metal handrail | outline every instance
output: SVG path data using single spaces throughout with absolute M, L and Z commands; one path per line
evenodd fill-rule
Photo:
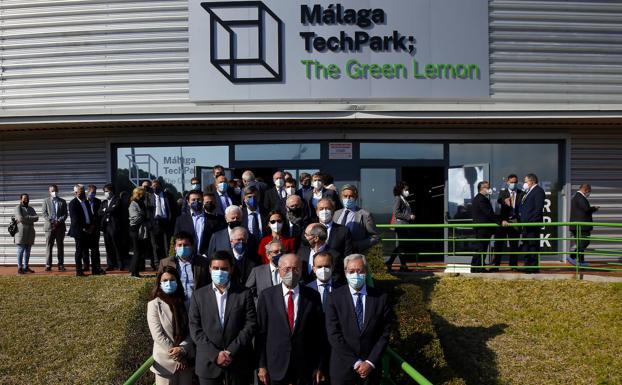
M 125 381 L 123 385 L 134 385 L 149 369 L 154 363 L 155 361 L 153 356 L 151 356 Z
M 622 250 L 618 253 L 612 250 L 587 249 L 581 253 L 578 246 L 581 241 L 586 240 L 604 242 L 622 242 L 622 238 L 614 237 L 582 237 L 582 227 L 599 227 L 622 228 L 622 223 L 602 222 L 567 222 L 515 223 L 508 223 L 508 227 L 569 227 L 575 230 L 574 236 L 545 238 L 549 241 L 574 241 L 577 246 L 575 251 L 541 251 L 533 252 L 519 251 L 515 252 L 503 251 L 497 251 L 482 253 L 482 255 L 518 255 L 535 254 L 537 258 L 537 264 L 532 266 L 504 266 L 500 268 L 545 269 L 549 268 L 562 269 L 574 269 L 578 279 L 581 270 L 607 272 L 622 272 L 622 269 L 601 267 L 581 266 L 578 261 L 581 254 L 586 254 L 589 250 L 590 254 L 618 257 L 622 257 Z M 397 241 L 404 242 L 452 242 L 453 247 L 449 254 L 453 256 L 464 256 L 473 255 L 474 251 L 456 251 L 456 243 L 480 241 L 490 241 L 490 238 L 457 238 L 455 229 L 498 228 L 502 226 L 495 223 L 444 223 L 442 224 L 378 224 L 377 227 L 381 229 L 397 229 L 401 228 L 426 229 L 452 229 L 452 236 L 445 238 L 419 238 L 381 239 L 387 242 L 393 242 Z M 541 266 L 540 255 L 566 255 L 575 255 L 576 264 L 572 266 Z M 430 256 L 448 254 L 443 252 L 422 252 L 418 253 L 399 253 L 403 255 Z M 421 265 L 417 262 L 417 268 L 431 269 L 442 268 L 447 266 Z M 504 241 L 511 240 L 542 240 L 539 238 L 503 238 Z M 463 267 L 478 268 L 485 268 L 482 257 L 482 264 L 478 266 L 467 265 Z M 607 265 L 618 266 L 614 262 Z

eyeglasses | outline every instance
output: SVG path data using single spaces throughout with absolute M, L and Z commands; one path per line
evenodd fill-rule
M 365 274 L 365 271 L 362 269 L 351 269 L 346 271 L 346 274 L 351 274 L 355 273 L 360 274 Z
M 276 250 L 273 250 L 269 251 L 269 254 L 281 254 L 282 252 L 282 250 L 280 249 Z
M 300 272 L 300 268 L 296 267 L 281 267 L 278 269 L 286 273 L 289 272 L 299 273 Z
M 284 222 L 280 219 L 278 220 L 270 220 L 269 223 L 271 224 L 280 223 Z

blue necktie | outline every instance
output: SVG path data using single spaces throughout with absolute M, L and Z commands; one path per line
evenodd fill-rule
M 358 327 L 360 332 L 362 332 L 364 323 L 363 310 L 363 306 L 361 293 L 355 293 L 355 296 L 357 296 L 356 306 L 355 307 L 355 311 L 357 322 Z
M 252 223 L 253 229 L 252 234 L 258 237 L 261 237 L 261 230 L 259 225 L 258 216 L 256 212 L 252 212 Z
M 324 288 L 321 299 L 323 309 L 325 312 L 328 299 L 329 291 L 329 285 L 327 284 L 321 284 L 320 286 Z

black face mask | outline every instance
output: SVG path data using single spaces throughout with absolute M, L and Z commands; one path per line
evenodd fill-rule
M 152 188 L 147 186 L 144 187 L 145 192 L 149 192 L 150 193 L 152 192 Z
M 229 222 L 228 225 L 230 229 L 234 229 L 236 227 L 240 227 L 241 225 L 241 221 L 236 220 L 236 221 Z
M 302 215 L 302 209 L 297 207 L 295 208 L 288 208 L 288 216 L 290 216 L 294 218 L 300 218 Z
M 311 247 L 310 243 L 309 242 L 306 237 L 306 236 L 303 235 L 301 238 L 301 241 L 302 245 L 309 247 Z
M 29 203 L 29 201 L 22 201 L 22 205 L 25 207 L 28 207 Z
M 78 197 L 81 200 L 85 200 L 86 198 L 86 194 L 83 192 L 79 194 Z
M 216 206 L 214 202 L 206 202 L 204 205 L 204 207 L 205 211 L 209 213 L 209 212 L 213 212 L 215 210 Z

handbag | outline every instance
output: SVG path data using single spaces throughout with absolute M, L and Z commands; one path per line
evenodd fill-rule
M 8 233 L 13 237 L 17 234 L 18 230 L 18 224 L 15 218 L 16 217 L 11 217 L 11 220 L 8 226 Z

